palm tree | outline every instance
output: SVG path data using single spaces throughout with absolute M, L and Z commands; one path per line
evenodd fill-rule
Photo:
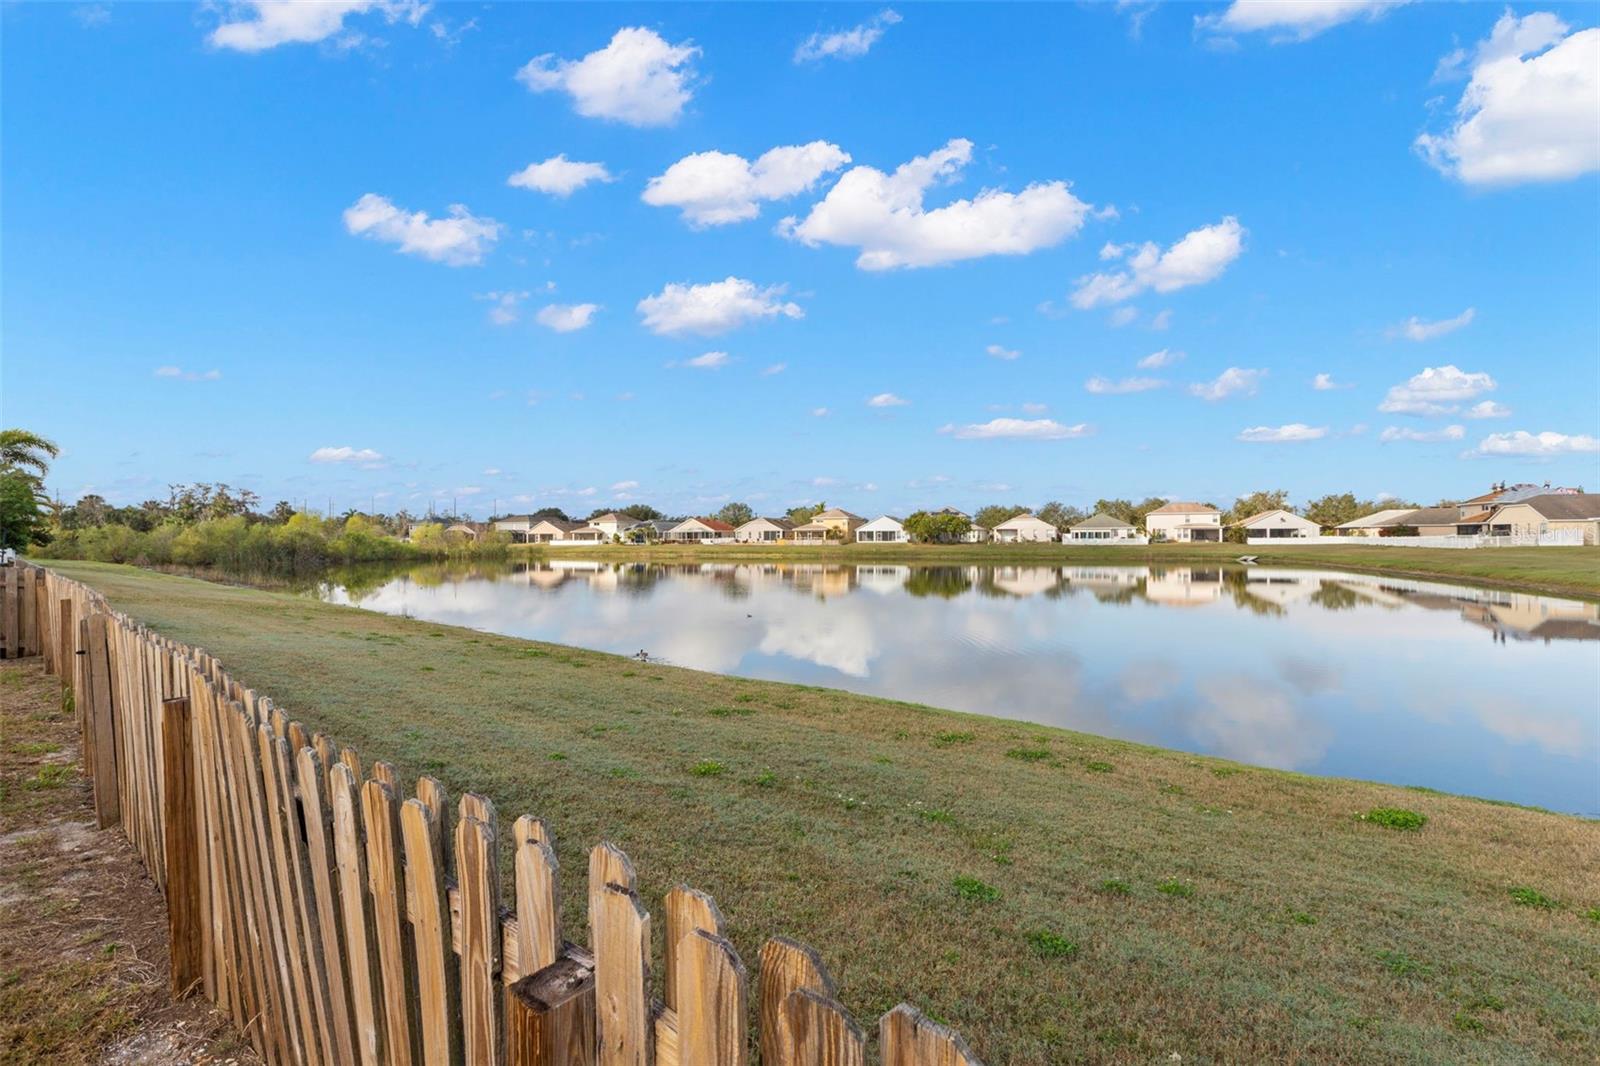
M 49 461 L 59 455 L 59 448 L 54 442 L 28 431 L 20 429 L 0 429 L 0 473 L 14 475 L 25 480 L 36 490 L 42 488 L 43 480 L 49 469 Z

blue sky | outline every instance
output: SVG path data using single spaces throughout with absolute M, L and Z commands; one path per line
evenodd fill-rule
M 51 490 L 135 503 L 183 480 L 221 481 L 321 508 L 524 510 L 550 503 L 577 511 L 639 499 L 682 513 L 741 499 L 766 512 L 820 497 L 870 515 L 932 505 L 1156 495 L 1224 501 L 1253 489 L 1464 498 L 1503 478 L 1600 487 L 1600 30 L 1592 7 L 1453 5 L 1228 6 L 432 5 L 359 1 L 325 6 L 7 4 L 3 7 L 3 417 L 62 443 Z

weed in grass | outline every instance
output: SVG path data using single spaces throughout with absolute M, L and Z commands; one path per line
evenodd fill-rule
M 1377 958 L 1391 973 L 1398 976 L 1426 975 L 1430 969 L 1428 965 L 1417 960 L 1404 951 L 1383 951 L 1378 953 Z
M 620 779 L 634 778 L 638 776 L 634 770 L 626 767 L 614 767 L 608 771 L 610 777 Z
M 426 672 L 436 672 L 436 667 L 425 665 L 420 667 L 421 671 Z
M 564 752 L 551 752 L 548 756 L 549 761 L 565 761 L 568 757 Z
M 1114 771 L 1113 765 L 1107 762 L 1095 760 L 1086 763 L 1085 768 L 1091 772 L 1104 773 L 1110 773 Z
M 734 702 L 743 703 L 748 703 L 753 702 L 756 698 L 754 695 L 746 693 L 738 695 L 734 698 Z
M 708 714 L 714 717 L 721 718 L 726 718 L 736 716 L 749 716 L 755 713 L 754 709 L 746 707 L 740 707 L 736 708 L 728 707 L 713 707 L 708 710 Z
M 982 902 L 992 902 L 1001 898 L 999 889 L 971 876 L 958 876 L 953 881 L 953 886 L 958 897 L 964 900 Z
M 1026 938 L 1029 944 L 1039 956 L 1046 958 L 1070 958 L 1078 953 L 1078 944 L 1050 931 L 1040 930 L 1029 933 Z
M 947 810 L 936 808 L 926 808 L 918 811 L 918 816 L 927 821 L 942 824 L 949 824 L 954 823 L 955 819 L 952 813 Z
M 714 760 L 702 760 L 690 768 L 691 774 L 698 777 L 712 777 L 720 775 L 724 772 L 725 768 L 721 763 Z
M 1128 896 L 1132 894 L 1132 886 L 1127 882 L 1117 879 L 1106 879 L 1101 882 L 1100 891 L 1109 895 L 1115 895 Z
M 973 742 L 976 738 L 975 733 L 964 731 L 947 731 L 936 734 L 933 739 L 933 746 L 943 748 Z
M 1600 924 L 1600 908 L 1590 908 L 1585 913 L 1585 917 L 1589 920 Z
M 1175 784 L 1168 784 L 1162 786 L 1159 791 L 1163 794 L 1174 795 L 1184 795 L 1185 791 L 1183 787 Z
M 1211 772 L 1215 777 L 1223 778 L 1233 776 L 1242 772 L 1242 768 L 1229 766 L 1215 766 L 1211 768 Z
M 1452 1027 L 1462 1032 L 1475 1032 L 1482 1031 L 1485 1027 L 1483 1022 L 1465 1011 L 1457 1011 L 1452 1018 Z
M 1317 924 L 1317 918 L 1309 913 L 1294 911 L 1290 911 L 1290 919 L 1296 924 L 1308 926 Z
M 54 764 L 40 767 L 34 776 L 24 782 L 24 788 L 31 790 L 53 789 L 60 787 L 71 781 L 72 769 L 64 765 Z
M 892 760 L 889 756 L 879 755 L 873 758 L 873 763 L 880 765 L 892 765 Z
M 752 783 L 758 787 L 767 788 L 773 787 L 777 784 L 778 780 L 776 773 L 770 769 L 764 769 L 752 779 Z
M 1557 905 L 1555 901 L 1536 890 L 1525 886 L 1518 886 L 1509 890 L 1510 897 L 1516 904 L 1547 910 L 1554 909 Z
M 619 676 L 626 678 L 631 678 L 637 676 L 636 671 L 628 670 L 621 671 Z
M 1167 880 L 1160 882 L 1157 886 L 1157 891 L 1163 894 L 1179 898 L 1191 898 L 1196 894 L 1193 886 L 1178 880 Z
M 26 756 L 37 756 L 54 753 L 61 750 L 61 745 L 47 742 L 19 742 L 13 746 L 13 751 L 19 755 Z M 2 676 L 12 676 L 8 674 Z
M 1375 808 L 1358 816 L 1358 820 L 1372 823 L 1398 830 L 1407 831 L 1419 830 L 1428 821 L 1424 815 L 1410 810 L 1395 808 Z
M 1012 748 L 1005 753 L 1007 758 L 1028 762 L 1036 762 L 1046 760 L 1051 757 L 1051 752 L 1046 748 Z
M 1487 993 L 1474 998 L 1466 1004 L 1466 1009 L 1473 1012 L 1486 1010 L 1497 1012 L 1503 1011 L 1506 1007 L 1506 1003 L 1497 996 Z

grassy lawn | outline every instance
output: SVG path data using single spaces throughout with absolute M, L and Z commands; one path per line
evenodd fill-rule
M 1600 547 L 1549 548 L 1425 549 L 1334 545 L 1251 547 L 1235 544 L 1171 544 L 1119 547 L 1083 546 L 1058 544 L 904 545 L 843 544 L 813 547 L 744 545 L 701 546 L 683 545 L 619 546 L 545 549 L 527 546 L 512 548 L 517 556 L 654 561 L 745 561 L 890 562 L 969 565 L 1123 565 L 1224 563 L 1252 553 L 1266 566 L 1323 567 L 1413 577 L 1464 581 L 1476 584 L 1600 600 Z
M 524 811 L 550 820 L 567 871 L 567 929 L 580 930 L 583 851 L 607 838 L 631 854 L 652 910 L 670 886 L 685 881 L 716 896 L 747 965 L 766 936 L 786 933 L 818 948 L 838 978 L 846 1005 L 866 1024 L 902 998 L 960 1029 L 989 1066 L 1095 1061 L 1274 1062 L 1594 1062 L 1600 1055 L 1600 823 L 1407 788 L 1276 772 L 1074 733 L 817 689 L 699 673 L 105 564 L 59 563 L 57 569 L 102 589 L 115 604 L 168 635 L 217 653 L 237 677 L 371 760 L 393 760 L 409 785 L 421 772 L 492 796 L 505 823 Z M 1597 557 L 1548 550 L 1440 553 L 1440 565 L 1472 566 L 1479 556 L 1553 578 Z M 1330 562 L 1326 550 L 1272 552 L 1294 565 Z M 1427 818 L 1419 829 L 1400 816 L 1357 817 L 1378 808 L 1414 811 Z M 1025 553 L 1029 561 L 1077 557 L 1061 547 Z M 1099 551 L 1093 557 L 1143 562 L 1144 551 Z M 1369 550 L 1360 557 L 1398 560 L 1398 550 Z

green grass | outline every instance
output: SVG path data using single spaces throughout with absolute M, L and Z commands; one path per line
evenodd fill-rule
M 1524 906 L 1547 910 L 1555 909 L 1558 905 L 1553 899 L 1532 888 L 1520 885 L 1509 890 L 1509 895 L 1514 903 Z
M 1284 773 L 1078 734 L 826 690 L 725 677 L 314 603 L 306 599 L 99 564 L 62 564 L 157 631 L 216 653 L 240 681 L 270 694 L 299 721 L 398 769 L 408 786 L 427 766 L 455 797 L 470 788 L 494 799 L 504 825 L 524 812 L 546 818 L 557 837 L 568 936 L 582 931 L 587 848 L 609 839 L 631 856 L 659 930 L 664 892 L 685 882 L 717 898 L 732 942 L 750 968 L 767 936 L 790 935 L 815 947 L 837 975 L 841 1001 L 870 1029 L 881 1011 L 904 999 L 959 1029 L 985 1063 L 1027 1066 L 1080 1061 L 1164 1062 L 1174 1049 L 1187 1061 L 1389 1063 L 1591 1061 L 1600 1045 L 1600 937 L 1586 909 L 1600 907 L 1600 824 L 1578 818 L 1391 786 Z M 1350 813 L 1407 808 L 1427 819 L 1425 832 L 1389 832 Z M 1045 930 L 1080 947 L 1070 962 L 1043 954 L 1029 936 Z M 1550 910 L 1510 903 L 1507 886 L 1529 886 L 1569 907 Z M 1489 988 L 1515 990 L 1493 1014 L 1463 1007 Z M 1055 751 L 1061 764 L 1007 757 L 1020 746 Z M 712 716 L 710 708 L 740 707 L 748 694 L 759 714 Z M 1464 1009 L 1485 1028 L 1466 1032 L 1452 1021 Z M 1081 772 L 1087 758 L 1114 764 L 1115 773 Z M 1194 891 L 1181 900 L 1155 888 L 1166 881 Z M 712 777 L 689 773 L 704 761 L 726 768 Z M 1316 915 L 1314 928 L 1285 919 L 1292 912 Z
M 1080 947 L 1074 942 L 1051 931 L 1040 930 L 1028 933 L 1027 942 L 1041 958 L 1071 958 L 1078 953 Z
M 1426 816 L 1411 810 L 1396 808 L 1375 808 L 1359 816 L 1359 820 L 1402 831 L 1415 831 L 1421 829 L 1427 822 Z
M 1331 567 L 1362 572 L 1460 580 L 1476 584 L 1600 599 L 1600 546 L 1561 548 L 1503 548 L 1475 550 L 1399 548 L 1366 545 L 1248 546 L 1241 544 L 1172 544 L 1115 547 L 1056 544 L 902 545 L 845 544 L 816 547 L 745 545 L 707 545 L 605 546 L 584 550 L 584 558 L 668 562 L 735 561 L 889 562 L 968 565 L 1160 564 L 1218 564 L 1248 554 L 1257 556 L 1262 566 Z M 530 547 L 513 547 L 512 558 L 546 556 L 549 550 Z

